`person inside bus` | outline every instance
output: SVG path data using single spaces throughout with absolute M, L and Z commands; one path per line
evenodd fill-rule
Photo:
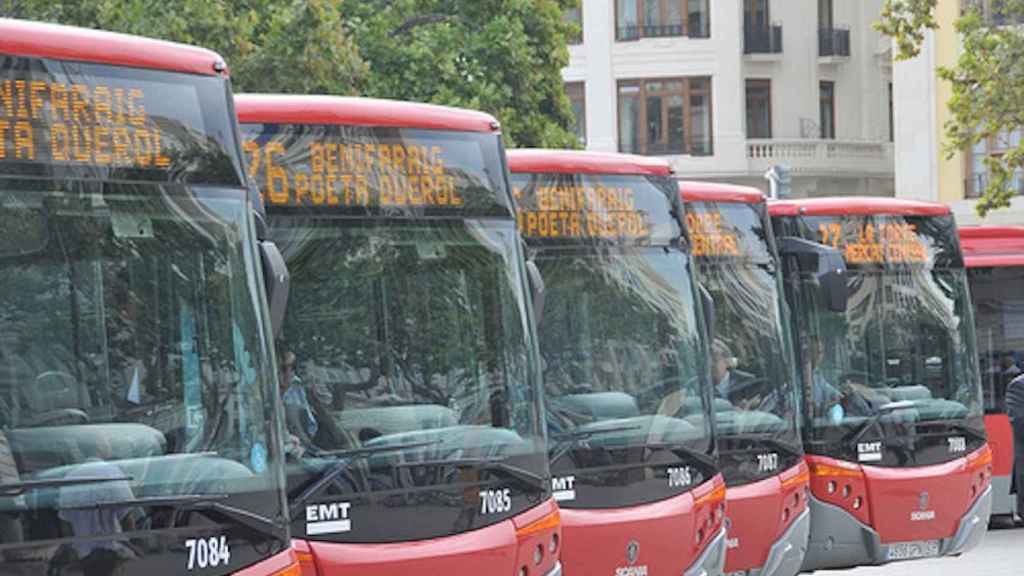
M 286 440 L 286 453 L 300 458 L 307 451 L 324 449 L 329 450 L 350 448 L 356 445 L 356 441 L 336 425 L 331 415 L 331 396 L 324 385 L 307 386 L 296 372 L 298 358 L 291 350 L 283 349 L 279 354 L 280 362 L 280 378 L 279 382 L 285 413 L 288 436 Z
M 1002 355 L 1000 365 L 1000 372 L 1005 381 L 1008 382 L 1016 378 L 1022 374 L 1020 367 L 1018 366 L 1015 354 L 1012 352 L 1007 352 Z
M 99 504 L 129 501 L 135 497 L 129 480 L 118 465 L 110 462 L 112 450 L 109 440 L 101 436 L 90 436 L 88 440 L 80 443 L 78 448 L 87 459 L 66 474 L 66 479 L 85 478 L 112 478 L 110 482 L 100 482 L 60 488 L 58 517 L 69 524 L 76 539 L 70 546 L 77 557 L 83 576 L 109 576 L 123 573 L 124 563 L 135 555 L 133 550 L 122 540 L 86 540 L 90 536 L 118 534 L 135 529 L 129 507 L 95 507 Z
M 859 394 L 853 391 L 844 394 L 840 389 L 833 385 L 822 373 L 822 367 L 824 359 L 824 348 L 821 340 L 811 340 L 808 345 L 809 366 L 804 367 L 810 369 L 811 394 L 814 407 L 814 414 L 826 418 L 831 424 L 840 424 L 846 416 L 868 416 L 874 412 L 870 404 Z
M 716 338 L 712 345 L 712 373 L 716 396 L 727 400 L 747 383 L 754 380 L 754 375 L 737 369 L 736 366 L 738 362 L 732 351 L 724 341 Z
M 1016 495 L 1017 517 L 1024 516 L 1024 375 L 1020 375 L 1008 384 L 1006 391 L 1006 403 L 1007 413 L 1013 434 L 1014 456 L 1010 493 Z

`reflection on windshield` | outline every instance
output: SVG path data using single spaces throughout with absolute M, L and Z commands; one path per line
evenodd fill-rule
M 123 501 L 136 497 L 273 490 L 271 429 L 274 416 L 267 388 L 252 273 L 253 257 L 247 250 L 246 204 L 237 190 L 222 196 L 212 190 L 201 201 L 188 189 L 172 186 L 0 180 L 0 218 L 31 212 L 35 217 L 21 220 L 21 230 L 31 225 L 32 244 L 0 249 L 0 451 L 0 515 L 4 520 L 0 541 L 119 532 L 128 521 L 123 510 L 87 511 L 74 508 L 85 502 Z M 153 517 L 137 513 L 129 520 L 137 528 L 155 528 Z M 25 515 L 25 510 L 60 509 L 58 514 Z
M 810 400 L 814 427 L 822 427 L 863 422 L 868 418 L 882 417 L 906 423 L 941 420 L 961 420 L 981 413 L 974 349 L 973 324 L 966 303 L 966 281 L 963 269 L 933 270 L 909 268 L 882 272 L 851 272 L 849 276 L 849 305 L 846 314 L 827 313 L 824 306 L 813 301 L 813 280 L 804 280 L 804 310 L 809 312 L 803 349 L 805 393 Z
M 285 255 L 292 277 L 291 297 L 283 334 L 281 383 L 292 453 L 311 461 L 319 457 L 330 461 L 332 451 L 410 445 L 408 450 L 381 451 L 366 458 L 371 466 L 383 467 L 361 491 L 405 487 L 416 483 L 390 469 L 401 462 L 470 458 L 489 458 L 541 453 L 541 435 L 533 390 L 533 362 L 528 351 L 525 309 L 512 223 L 441 222 L 431 224 L 277 217 L 273 234 Z
M 554 437 L 570 432 L 611 430 L 592 437 L 588 444 L 631 446 L 647 444 L 684 443 L 696 449 L 708 445 L 709 425 L 705 417 L 705 402 L 697 323 L 694 313 L 693 291 L 686 255 L 663 248 L 623 249 L 619 254 L 607 254 L 570 250 L 546 250 L 537 260 L 546 284 L 544 317 L 540 330 L 549 429 Z

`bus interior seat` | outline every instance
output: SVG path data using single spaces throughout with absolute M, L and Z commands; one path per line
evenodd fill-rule
M 634 397 L 623 392 L 612 391 L 581 394 L 571 394 L 563 396 L 556 400 L 559 405 L 567 409 L 587 416 L 594 420 L 602 420 L 640 416 L 639 405 Z
M 427 429 L 436 429 L 458 425 L 458 417 L 452 408 L 435 404 L 418 405 L 352 408 L 334 412 L 333 417 L 339 428 L 365 441 L 376 437 Z
M 928 388 L 922 385 L 908 385 L 893 387 L 882 390 L 883 394 L 889 397 L 891 401 L 915 401 L 928 400 L 932 399 L 932 393 Z

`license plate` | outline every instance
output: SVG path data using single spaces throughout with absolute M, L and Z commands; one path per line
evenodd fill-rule
M 939 556 L 939 540 L 925 540 L 923 541 L 918 541 L 895 543 L 889 545 L 887 554 L 888 560 L 904 560 Z

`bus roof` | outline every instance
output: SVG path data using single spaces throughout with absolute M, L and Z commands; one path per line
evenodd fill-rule
M 1004 267 L 1024 266 L 1024 227 L 1000 226 L 971 226 L 959 228 L 961 244 L 965 259 L 965 265 L 969 268 Z
M 306 124 L 317 125 L 347 125 L 420 129 L 431 129 L 491 133 L 501 129 L 495 117 L 482 112 L 429 104 L 379 99 L 331 96 L 266 94 L 239 94 L 234 97 L 240 123 Z
M 679 181 L 679 190 L 685 202 L 718 202 L 756 204 L 764 202 L 765 198 L 764 194 L 758 189 L 751 187 L 717 183 L 693 181 Z
M 227 69 L 223 59 L 215 52 L 198 47 L 131 35 L 30 21 L 0 18 L 0 54 L 7 54 L 131 67 L 146 68 L 211 76 L 225 74 Z
M 667 161 L 658 158 L 616 153 L 564 150 L 536 149 L 519 149 L 507 151 L 510 172 L 516 173 L 612 174 L 621 175 L 669 175 L 673 173 L 671 166 Z
M 856 215 L 930 216 L 946 216 L 951 214 L 950 208 L 944 204 L 914 200 L 883 197 L 827 197 L 817 198 L 769 201 L 769 211 L 772 216 L 833 216 Z

